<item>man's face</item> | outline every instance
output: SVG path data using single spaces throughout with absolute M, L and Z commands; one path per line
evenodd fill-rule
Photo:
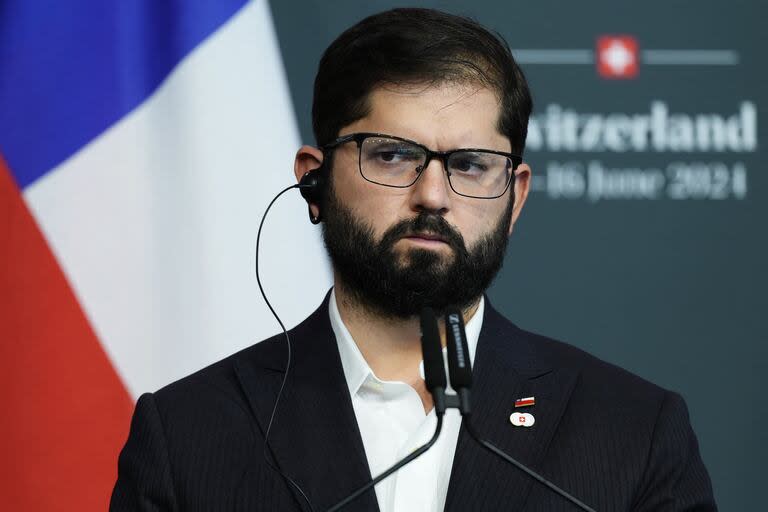
M 412 187 L 402 189 L 386 187 L 365 181 L 359 173 L 357 145 L 353 141 L 335 149 L 328 196 L 324 209 L 324 238 L 335 269 L 337 284 L 368 308 L 386 316 L 407 317 L 417 314 L 427 304 L 441 311 L 449 306 L 466 307 L 476 300 L 489 284 L 502 264 L 508 234 L 524 200 L 529 174 L 526 167 L 517 170 L 524 182 L 517 184 L 518 198 L 513 208 L 510 196 L 513 190 L 496 199 L 479 199 L 460 196 L 451 190 L 442 162 L 434 158 Z M 500 107 L 496 95 L 490 90 L 469 85 L 442 85 L 437 87 L 417 86 L 375 89 L 370 96 L 370 113 L 362 119 L 344 128 L 339 135 L 367 132 L 395 135 L 416 141 L 438 152 L 460 148 L 480 148 L 509 152 L 510 141 L 496 130 Z

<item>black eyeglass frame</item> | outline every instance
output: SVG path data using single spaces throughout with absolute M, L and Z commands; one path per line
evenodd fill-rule
M 449 184 L 454 193 L 461 196 L 478 199 L 495 199 L 504 195 L 515 180 L 515 171 L 522 162 L 522 156 L 511 153 L 479 148 L 459 148 L 447 151 L 433 151 L 424 145 L 409 139 L 387 134 L 368 132 L 360 132 L 342 136 L 319 148 L 324 154 L 346 143 L 353 141 L 358 145 L 358 169 L 362 178 L 371 183 L 392 188 L 407 188 L 413 186 L 418 180 L 433 158 L 438 158 L 443 164 L 443 169 L 447 175 Z M 377 182 L 366 177 L 362 170 L 362 146 L 364 141 L 372 137 L 379 137 L 391 139 L 411 144 L 423 150 L 427 156 L 423 168 L 409 185 L 394 185 Z M 488 197 L 484 196 L 475 196 L 461 193 L 455 189 L 451 180 L 451 174 L 447 163 L 451 155 L 460 152 L 474 152 L 494 154 L 509 158 L 513 164 L 512 171 L 502 192 L 497 195 Z

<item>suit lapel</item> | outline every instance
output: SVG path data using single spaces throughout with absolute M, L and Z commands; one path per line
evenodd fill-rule
M 328 315 L 328 296 L 322 306 L 301 324 L 290 332 L 293 350 L 291 366 L 270 433 L 269 444 L 272 456 L 282 471 L 299 485 L 310 499 L 316 511 L 325 510 L 371 479 L 363 445 L 342 368 L 337 346 Z M 284 373 L 287 349 L 284 339 L 281 335 L 277 343 L 271 342 L 270 350 L 259 354 L 258 360 L 252 355 L 236 361 L 236 372 L 262 432 L 265 432 Z M 378 510 L 375 494 L 372 489 L 344 510 Z M 297 491 L 291 487 L 298 502 L 306 506 Z
M 473 424 L 480 435 L 523 464 L 536 471 L 541 464 L 567 403 L 576 380 L 577 372 L 552 368 L 541 358 L 537 357 L 535 348 L 519 330 L 486 304 L 486 312 L 476 354 L 473 378 Z M 446 510 L 521 510 L 534 483 L 533 479 L 483 448 L 470 438 L 462 426 L 456 452 L 446 502 Z M 515 411 L 514 402 L 517 398 L 535 396 L 535 405 L 516 411 L 531 413 L 536 422 L 531 428 L 512 426 L 509 417 Z

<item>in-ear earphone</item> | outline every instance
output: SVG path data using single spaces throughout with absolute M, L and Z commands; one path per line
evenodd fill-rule
M 322 204 L 325 193 L 326 179 L 326 172 L 323 164 L 319 168 L 306 172 L 302 177 L 298 185 L 302 196 L 307 202 L 310 207 L 309 212 L 310 221 L 314 224 L 318 224 L 322 219 Z M 317 216 L 312 214 L 311 207 L 313 204 L 317 207 L 319 212 Z

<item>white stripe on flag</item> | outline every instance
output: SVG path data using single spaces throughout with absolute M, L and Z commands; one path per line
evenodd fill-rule
M 268 6 L 265 1 L 251 2 L 183 61 L 157 91 L 136 110 L 25 191 L 25 196 L 97 333 L 133 396 L 160 387 L 279 330 L 260 297 L 252 270 L 257 223 L 268 202 L 277 191 L 294 182 L 292 165 L 299 138 Z M 306 206 L 296 190 L 283 197 L 271 212 L 262 238 L 262 274 L 267 292 L 287 326 L 294 325 L 319 303 L 331 281 L 318 230 L 307 221 Z

